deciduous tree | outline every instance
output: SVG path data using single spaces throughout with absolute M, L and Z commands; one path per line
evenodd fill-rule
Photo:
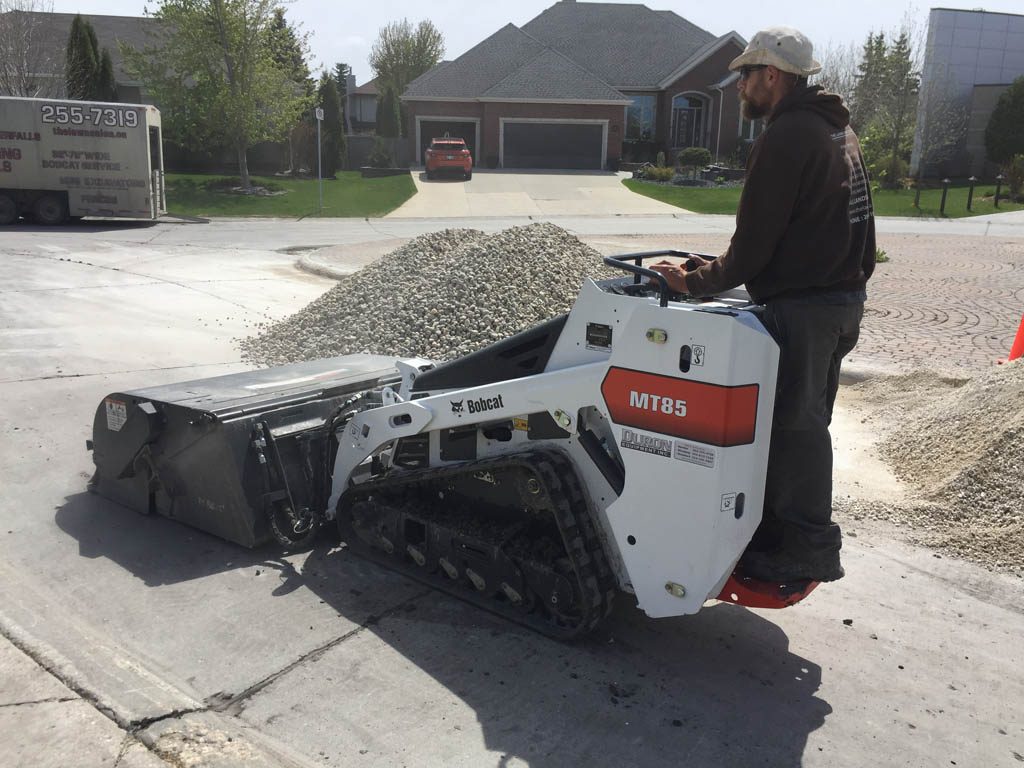
M 154 41 L 142 50 L 124 49 L 126 64 L 147 87 L 154 100 L 162 106 L 165 132 L 179 143 L 187 147 L 234 146 L 243 187 L 251 188 L 246 151 L 257 142 L 283 139 L 295 123 L 304 106 L 302 89 L 295 84 L 295 62 L 283 63 L 276 58 L 271 34 L 280 0 L 161 0 L 152 15 L 163 23 Z
M 414 28 L 407 19 L 397 22 L 393 22 L 380 29 L 378 39 L 374 44 L 369 59 L 370 65 L 382 86 L 390 86 L 399 98 L 409 83 L 436 65 L 446 53 L 442 33 L 428 20 L 423 20 Z
M 0 0 L 0 95 L 23 97 L 58 97 L 63 95 L 65 85 L 64 68 L 64 58 L 61 51 L 53 46 L 47 38 L 48 15 L 53 9 L 51 0 Z

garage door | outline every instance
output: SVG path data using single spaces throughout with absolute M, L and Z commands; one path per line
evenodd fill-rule
M 466 143 L 473 157 L 474 164 L 478 164 L 478 160 L 475 143 L 476 137 L 476 123 L 470 122 L 439 120 L 420 120 L 420 162 L 424 161 L 426 149 L 433 138 L 442 138 L 447 134 L 453 138 L 462 138 Z
M 599 123 L 565 123 L 505 122 L 503 126 L 503 166 L 510 168 L 602 169 L 603 134 L 604 126 Z

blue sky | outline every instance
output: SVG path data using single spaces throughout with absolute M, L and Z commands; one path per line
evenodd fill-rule
M 486 0 L 418 0 L 297 0 L 286 4 L 288 17 L 310 34 L 313 69 L 343 61 L 351 65 L 360 85 L 373 77 L 367 59 L 380 28 L 391 21 L 406 18 L 415 23 L 427 17 L 444 33 L 447 59 L 455 58 L 509 22 L 521 26 L 553 4 L 554 0 L 521 0 L 507 5 Z M 656 10 L 670 10 L 718 36 L 734 29 L 747 40 L 761 27 L 783 24 L 801 29 L 818 48 L 830 44 L 861 43 L 870 31 L 894 29 L 908 13 L 924 27 L 930 5 L 909 5 L 898 0 L 817 0 L 773 0 L 734 0 L 724 4 L 705 0 L 671 1 L 647 0 L 644 4 Z M 118 15 L 141 15 L 147 4 L 142 0 L 54 0 L 54 11 Z M 1024 13 L 1024 0 L 969 0 L 965 2 L 946 0 L 934 6 L 946 8 L 982 9 L 997 12 Z

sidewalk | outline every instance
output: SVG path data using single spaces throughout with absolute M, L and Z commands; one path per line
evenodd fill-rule
M 0 763 L 7 768 L 65 768 L 69 766 L 117 766 L 121 768 L 167 768 L 167 764 L 133 736 L 125 732 L 87 701 L 76 694 L 6 639 L 0 636 L 0 733 L 5 734 L 0 750 Z

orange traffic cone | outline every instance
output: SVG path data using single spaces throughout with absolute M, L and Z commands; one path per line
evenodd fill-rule
M 1024 316 L 1018 329 L 1013 343 L 1008 356 L 1005 361 L 1000 359 L 1000 363 L 1012 361 L 1023 356 L 1024 356 Z

